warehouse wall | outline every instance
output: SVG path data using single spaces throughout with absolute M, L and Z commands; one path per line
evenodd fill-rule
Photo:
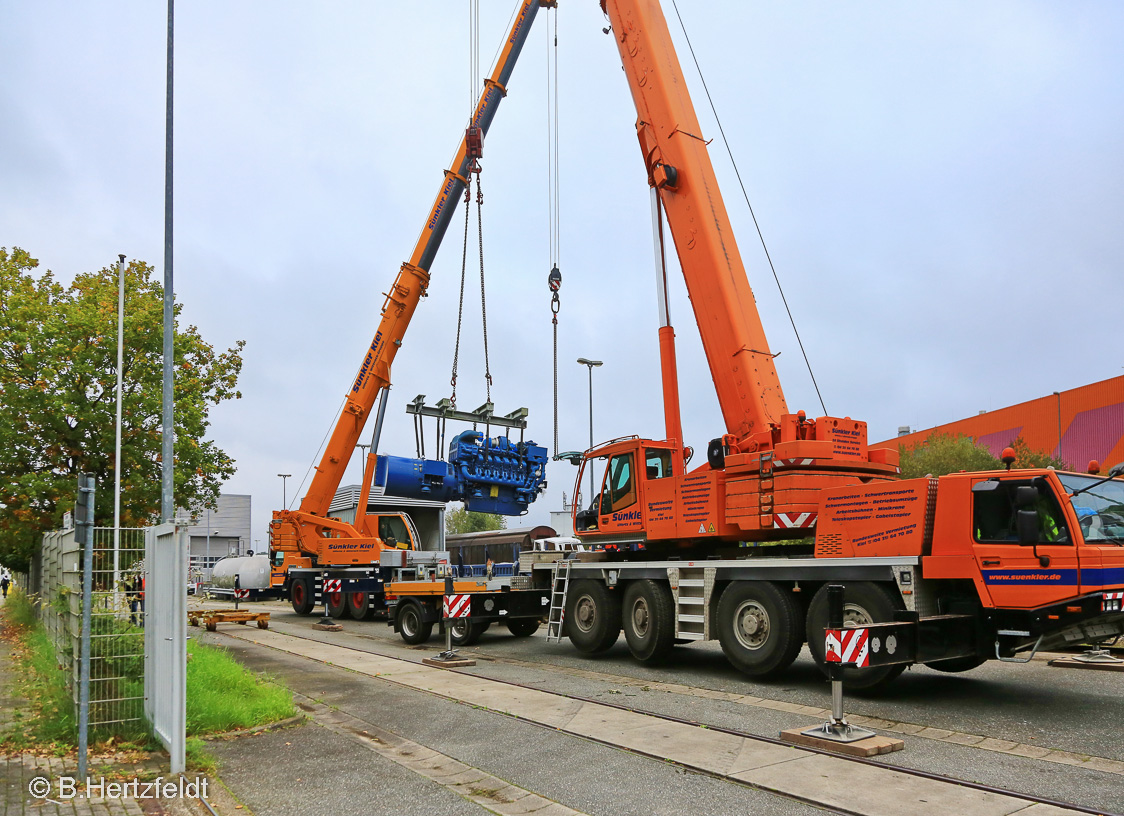
M 907 448 L 917 446 L 933 433 L 970 436 L 997 455 L 1017 437 L 1021 436 L 1030 448 L 1047 452 L 1081 471 L 1086 469 L 1090 460 L 1097 460 L 1105 471 L 1111 466 L 1124 460 L 1124 375 L 1040 398 L 878 443 L 875 447 L 901 445 Z

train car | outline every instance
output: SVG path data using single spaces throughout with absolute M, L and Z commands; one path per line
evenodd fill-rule
M 445 549 L 449 552 L 450 560 L 459 577 L 472 577 L 482 570 L 486 570 L 486 565 L 491 561 L 495 575 L 514 574 L 518 571 L 519 553 L 533 549 L 535 540 L 558 536 L 551 526 L 539 526 L 447 535 L 445 541 Z

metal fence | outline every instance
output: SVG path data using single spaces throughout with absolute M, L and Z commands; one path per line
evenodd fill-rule
M 130 735 L 148 731 L 144 713 L 144 586 L 142 582 L 145 550 L 144 528 L 94 528 L 92 569 L 89 725 L 91 736 Z M 29 591 L 37 596 L 40 619 L 54 643 L 58 661 L 66 673 L 77 713 L 78 708 L 82 622 L 82 551 L 75 541 L 74 529 L 46 533 L 33 563 L 28 585 Z

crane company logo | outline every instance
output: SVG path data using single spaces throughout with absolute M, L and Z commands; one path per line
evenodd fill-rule
M 427 225 L 428 229 L 433 230 L 438 222 L 445 206 L 448 201 L 455 182 L 455 177 L 451 172 L 447 174 L 447 180 L 440 194 L 437 205 L 435 206 L 432 217 Z
M 623 512 L 616 512 L 612 514 L 612 522 L 624 522 L 641 521 L 641 514 L 639 510 L 633 510 L 635 511 Z
M 530 3 L 524 3 L 520 15 L 519 19 L 513 29 L 510 37 L 507 43 L 514 45 L 516 41 L 520 39 L 520 35 L 527 21 L 527 17 L 530 10 L 534 5 Z
M 377 356 L 380 347 L 382 343 L 382 334 L 380 330 L 376 334 L 370 349 L 366 355 L 353 386 L 352 393 L 358 392 L 364 384 L 373 363 Z

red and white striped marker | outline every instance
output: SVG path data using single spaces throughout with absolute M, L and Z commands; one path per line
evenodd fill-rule
M 1124 591 L 1118 591 L 1116 592 L 1106 592 L 1102 593 L 1102 612 L 1117 612 L 1124 611 Z
M 245 599 L 249 597 L 249 589 L 234 589 L 234 598 L 241 600 Z
M 456 594 L 443 596 L 443 618 L 464 618 L 470 616 L 470 595 L 466 594 Z
M 324 581 L 323 587 L 325 593 L 332 594 L 340 592 L 342 588 L 342 579 L 329 579 Z
M 773 524 L 774 528 L 783 529 L 809 528 L 815 526 L 817 518 L 817 514 L 809 512 L 803 513 L 778 513 L 774 515 L 774 520 Z
M 848 628 L 844 629 L 827 629 L 826 634 L 826 641 L 825 662 L 852 665 L 860 668 L 869 666 L 868 630 L 864 628 Z

